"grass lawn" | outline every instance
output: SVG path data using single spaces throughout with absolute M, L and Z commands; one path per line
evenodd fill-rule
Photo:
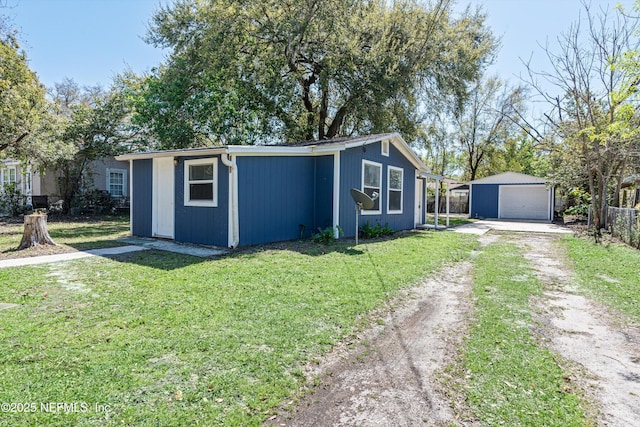
M 589 295 L 614 309 L 627 315 L 636 322 L 640 324 L 640 251 L 623 244 L 596 244 L 590 239 L 567 237 L 564 241 L 570 257 L 574 262 L 579 286 L 584 289 Z
M 467 215 L 455 214 L 451 214 L 449 220 L 449 226 L 453 227 L 466 224 L 473 222 L 473 220 L 469 219 Z M 446 214 L 442 213 L 438 217 L 438 224 L 442 226 L 446 226 Z M 427 217 L 426 224 L 434 224 L 434 214 L 428 214 Z
M 21 304 L 16 308 L 0 311 L 0 402 L 35 404 L 34 412 L 3 412 L 0 425 L 24 426 L 43 425 L 228 425 L 260 425 L 283 401 L 296 400 L 305 381 L 302 369 L 309 362 L 374 319 L 367 319 L 366 312 L 385 303 L 398 289 L 417 283 L 445 262 L 466 258 L 478 241 L 473 237 L 456 233 L 420 232 L 402 234 L 386 241 L 370 241 L 353 248 L 348 240 L 326 246 L 305 242 L 292 242 L 237 252 L 225 257 L 209 260 L 155 251 L 137 252 L 117 259 L 91 258 L 56 264 L 0 270 L 0 302 Z M 75 411 L 48 411 L 40 405 L 44 403 L 76 403 Z M 89 236 L 96 242 L 101 237 L 97 231 Z M 82 230 L 70 231 L 69 242 Z
M 463 370 L 457 374 L 461 377 L 465 376 L 464 393 L 475 417 L 484 425 L 535 426 L 585 426 L 585 417 L 578 398 L 565 384 L 561 368 L 555 363 L 553 354 L 538 344 L 530 329 L 532 322 L 529 305 L 530 298 L 541 293 L 541 284 L 515 244 L 492 244 L 485 248 L 475 261 L 474 293 L 476 300 L 475 320 L 467 340 L 462 360 Z
M 0 259 L 34 256 L 55 253 L 68 252 L 76 250 L 92 249 L 123 245 L 113 240 L 129 235 L 129 218 L 126 214 L 116 216 L 60 217 L 48 217 L 48 230 L 54 241 L 60 245 L 59 247 L 47 247 L 17 251 L 23 232 L 23 223 L 14 219 L 6 220 L 0 220 Z

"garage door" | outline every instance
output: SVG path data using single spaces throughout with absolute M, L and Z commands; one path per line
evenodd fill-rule
M 520 185 L 501 185 L 499 191 L 499 218 L 504 219 L 518 219 L 549 220 L 549 190 L 543 185 L 528 186 Z

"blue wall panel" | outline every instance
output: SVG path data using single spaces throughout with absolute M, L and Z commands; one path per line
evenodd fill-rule
M 311 157 L 291 157 L 281 156 L 257 157 L 239 156 L 237 159 L 239 179 L 239 215 L 240 235 L 239 246 L 295 239 L 307 236 L 315 230 L 315 201 L 326 199 L 326 195 L 317 194 L 315 183 L 316 177 L 315 159 Z
M 390 143 L 389 157 L 381 155 L 381 143 L 375 143 L 364 146 L 351 148 L 341 153 L 340 176 L 341 181 L 340 194 L 340 218 L 339 222 L 344 232 L 345 237 L 355 237 L 355 204 L 349 193 L 350 188 L 362 189 L 362 160 L 369 160 L 382 164 L 381 203 L 382 214 L 376 215 L 361 215 L 359 222 L 360 226 L 364 225 L 368 220 L 371 225 L 378 223 L 382 226 L 386 225 L 395 230 L 413 229 L 414 225 L 415 199 L 415 168 L 405 156 Z M 403 169 L 403 209 L 402 214 L 387 214 L 387 166 L 395 166 Z
M 315 167 L 315 205 L 314 209 L 315 215 L 314 224 L 312 230 L 306 230 L 310 233 L 316 233 L 317 228 L 324 229 L 333 225 L 333 164 L 334 156 L 329 156 L 314 157 Z
M 143 159 L 141 160 L 133 160 L 132 190 L 132 234 L 138 236 L 152 237 L 152 205 L 153 173 L 153 166 L 152 159 Z
M 499 184 L 471 184 L 471 210 L 470 214 L 471 218 L 498 218 L 498 208 L 499 188 Z
M 180 158 L 175 171 L 175 240 L 185 242 L 226 247 L 228 243 L 228 201 L 229 171 L 228 167 L 224 166 L 218 157 L 218 179 L 217 183 L 218 207 L 206 207 L 184 206 L 184 161 L 201 157 L 186 157 Z

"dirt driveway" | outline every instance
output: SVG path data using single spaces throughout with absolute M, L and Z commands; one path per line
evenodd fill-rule
M 292 410 L 284 410 L 266 424 L 280 426 L 416 426 L 475 425 L 475 421 L 462 418 L 452 410 L 454 397 L 442 383 L 441 370 L 455 359 L 468 325 L 468 316 L 471 311 L 472 263 L 462 262 L 446 267 L 419 286 L 410 290 L 386 307 L 377 326 L 363 333 L 352 342 L 344 344 L 308 370 L 309 379 L 318 385 Z M 545 295 L 532 303 L 533 312 L 537 314 L 536 331 L 542 343 L 558 354 L 572 381 L 582 389 L 594 409 L 591 415 L 600 425 L 615 426 L 637 425 L 640 418 L 640 328 L 636 325 L 624 324 L 602 306 L 579 295 L 571 286 L 572 274 L 561 250 L 554 242 L 558 235 L 551 234 L 500 234 L 493 232 L 479 238 L 484 246 L 503 240 L 511 240 L 524 248 L 525 255 L 548 290 Z

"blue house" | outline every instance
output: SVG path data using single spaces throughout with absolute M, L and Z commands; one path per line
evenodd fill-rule
M 534 220 L 553 221 L 555 198 L 554 188 L 550 186 L 547 179 L 514 172 L 507 172 L 468 182 L 470 187 L 470 218 Z
M 396 230 L 410 229 L 424 222 L 425 177 L 430 171 L 397 133 L 345 138 L 288 145 L 258 146 L 223 146 L 119 155 L 117 160 L 129 160 L 130 166 L 131 234 L 137 236 L 158 237 L 199 244 L 234 247 L 309 237 L 319 229 L 333 227 L 337 238 L 339 226 L 347 237 L 356 236 L 355 205 L 349 193 L 349 188 L 357 188 L 371 195 L 375 192 L 380 194 L 371 210 L 361 212 L 360 223 L 385 224 Z

